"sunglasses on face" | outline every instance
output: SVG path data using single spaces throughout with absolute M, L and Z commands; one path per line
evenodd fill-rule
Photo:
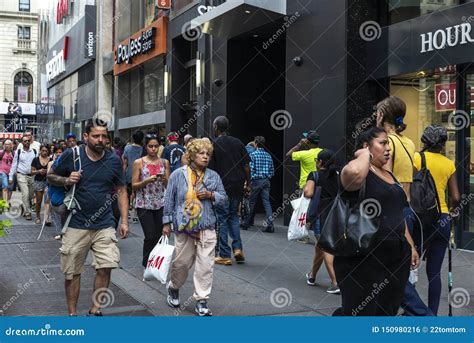
M 29 144 L 30 140 L 24 140 L 21 142 L 25 143 L 28 142 Z
M 148 134 L 147 133 L 146 138 L 151 139 L 157 138 L 159 136 L 155 134 Z

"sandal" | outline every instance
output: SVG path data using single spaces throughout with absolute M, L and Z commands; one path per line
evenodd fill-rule
M 35 224 L 38 224 L 36 225 L 41 224 L 41 220 L 38 218 L 36 219 L 35 220 Z
M 25 216 L 26 220 L 31 221 L 32 219 L 32 218 L 31 214 L 26 214 Z
M 50 226 L 52 225 L 52 222 L 50 221 L 48 221 L 44 224 L 49 227 Z
M 97 311 L 93 313 L 89 310 L 87 317 L 88 316 L 103 316 L 103 313 L 99 310 L 97 310 Z

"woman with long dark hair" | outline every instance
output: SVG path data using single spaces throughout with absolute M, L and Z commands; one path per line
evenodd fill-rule
M 390 158 L 390 148 L 386 131 L 377 126 L 359 134 L 357 142 L 357 150 L 354 155 L 355 158 L 344 167 L 341 173 L 341 185 L 346 192 L 345 196 L 352 200 L 358 199 L 361 188 L 365 186 L 365 194 L 362 200 L 360 210 L 367 211 L 366 215 L 378 217 L 378 230 L 373 239 L 371 251 L 367 254 L 348 257 L 336 256 L 334 260 L 334 267 L 342 298 L 342 309 L 333 313 L 349 316 L 395 316 L 401 303 L 411 267 L 417 267 L 419 263 L 419 257 L 416 250 L 404 219 L 403 210 L 407 202 L 405 192 L 392 173 L 386 170 L 385 166 Z M 375 214 L 370 211 L 376 208 Z
M 335 163 L 335 153 L 329 149 L 325 149 L 318 154 L 316 160 L 317 172 L 313 172 L 309 174 L 304 190 L 304 196 L 307 198 L 312 198 L 317 187 L 321 187 L 321 194 L 318 206 L 319 222 L 316 222 L 316 226 L 320 228 L 323 227 L 327 216 L 331 208 L 331 206 L 338 193 L 338 179 L 339 175 Z M 316 275 L 322 265 L 323 259 L 332 283 L 326 292 L 334 294 L 340 293 L 337 283 L 333 265 L 334 256 L 324 251 L 316 244 L 312 267 L 311 271 L 306 274 L 307 284 L 311 286 L 316 285 Z M 319 232 L 315 232 L 315 236 L 319 236 Z
M 35 205 L 36 218 L 35 223 L 37 224 L 41 224 L 41 220 L 40 215 L 41 209 L 44 193 L 47 189 L 47 182 L 46 177 L 48 165 L 51 160 L 49 156 L 50 149 L 48 145 L 41 145 L 40 147 L 39 156 L 34 158 L 31 164 L 31 173 L 34 177 L 34 181 L 33 186 L 35 193 L 36 202 Z
M 144 233 L 144 238 L 142 264 L 146 268 L 148 258 L 150 253 L 158 242 L 162 234 L 162 221 L 165 192 L 170 173 L 170 167 L 168 161 L 158 156 L 159 145 L 158 136 L 154 134 L 147 134 L 145 137 L 145 147 L 147 155 L 135 161 L 133 165 L 132 178 L 132 189 L 136 192 L 135 201 L 135 205 L 138 217 Z

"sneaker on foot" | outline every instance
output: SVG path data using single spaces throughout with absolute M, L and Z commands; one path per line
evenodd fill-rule
M 216 257 L 215 259 L 215 263 L 217 264 L 224 265 L 232 265 L 232 260 L 230 258 Z
M 234 257 L 237 263 L 237 264 L 241 264 L 245 262 L 245 258 L 241 249 L 235 249 L 234 252 Z
M 212 313 L 208 307 L 207 302 L 206 300 L 198 300 L 196 304 L 195 310 L 198 315 L 202 317 L 203 316 L 212 316 Z
M 327 293 L 334 294 L 339 294 L 340 292 L 340 290 L 337 284 L 335 285 L 331 284 L 331 285 L 326 291 Z
M 176 308 L 180 306 L 179 291 L 178 289 L 174 289 L 170 287 L 170 283 L 168 283 L 167 288 L 168 291 L 167 302 L 170 307 Z
M 315 286 L 316 285 L 315 278 L 313 277 L 311 277 L 311 273 L 309 272 L 305 274 L 306 278 L 306 281 L 307 279 L 306 283 L 311 286 Z

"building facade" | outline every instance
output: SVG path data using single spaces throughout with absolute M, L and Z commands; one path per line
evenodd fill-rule
M 0 121 L 3 132 L 15 132 L 32 126 L 36 123 L 34 104 L 37 100 L 37 88 L 39 87 L 37 73 L 38 8 L 40 4 L 40 0 L 4 0 L 0 9 L 0 59 L 2 67 L 0 71 Z M 22 113 L 21 117 L 12 118 L 9 103 L 21 103 Z
M 316 129 L 321 135 L 321 146 L 336 151 L 341 165 L 353 155 L 357 122 L 372 116 L 374 105 L 389 94 L 400 96 L 408 105 L 406 134 L 421 148 L 420 138 L 424 128 L 431 123 L 446 125 L 450 133 L 445 155 L 457 163 L 457 175 L 464 199 L 471 199 L 471 165 L 471 125 L 460 130 L 451 123 L 455 111 L 464 111 L 470 123 L 471 75 L 467 67 L 474 56 L 470 37 L 472 4 L 467 1 L 442 0 L 438 1 L 421 0 L 393 1 L 358 0 L 348 1 L 288 1 L 284 0 L 194 1 L 176 1 L 170 16 L 168 30 L 168 53 L 166 57 L 170 94 L 166 99 L 166 129 L 195 135 L 212 136 L 212 120 L 219 115 L 227 115 L 231 123 L 231 134 L 246 142 L 251 141 L 256 134 L 265 136 L 277 169 L 271 184 L 273 208 L 285 207 L 285 222 L 288 223 L 291 210 L 288 199 L 296 194 L 300 170 L 299 164 L 286 157 L 286 152 L 296 145 L 306 131 Z M 470 201 L 465 201 L 462 219 L 456 227 L 456 239 L 459 246 L 474 249 L 474 221 L 470 220 Z M 464 23 L 465 42 L 453 48 L 442 42 L 449 35 L 435 32 Z M 435 50 L 422 54 L 411 47 L 425 32 L 428 41 L 429 31 L 438 41 L 425 44 L 426 48 Z

